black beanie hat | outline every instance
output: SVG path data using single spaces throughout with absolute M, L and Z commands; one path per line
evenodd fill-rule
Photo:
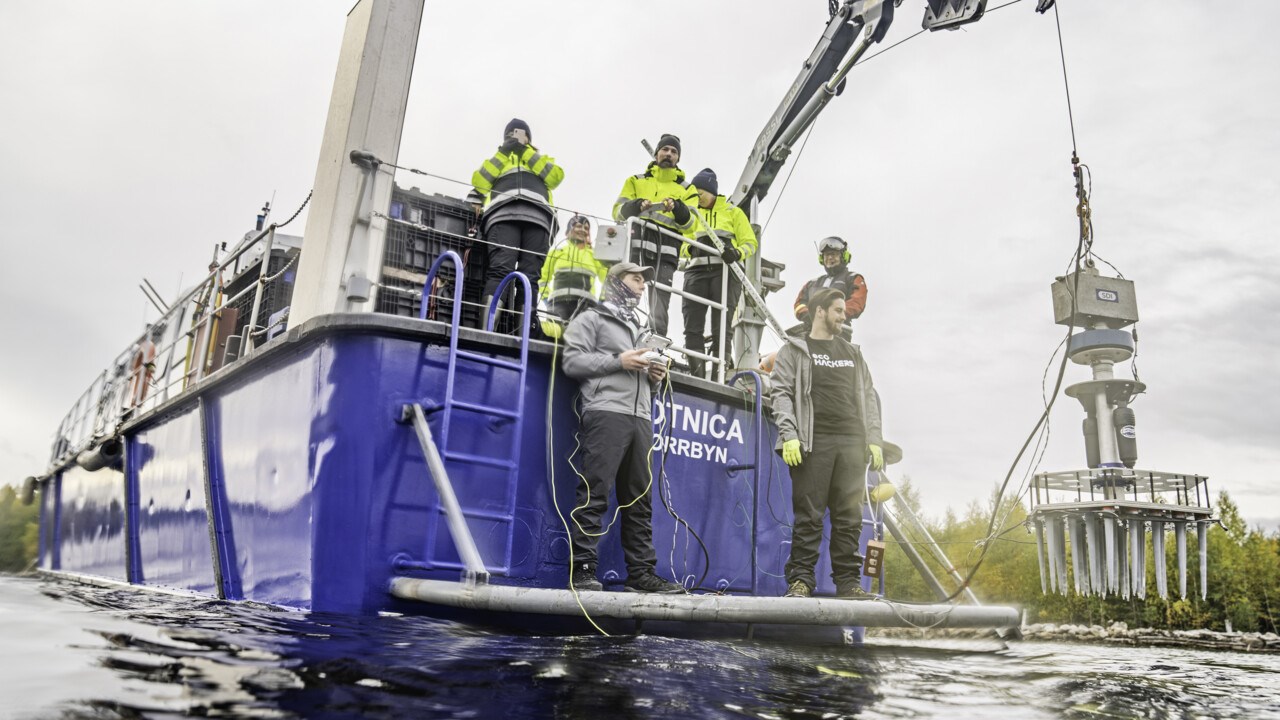
M 673 134 L 665 133 L 660 138 L 655 148 L 655 152 L 665 146 L 673 146 L 677 151 L 677 153 L 682 155 L 681 142 L 679 138 Z
M 715 172 L 709 168 L 705 168 L 697 173 L 691 181 L 691 185 L 696 188 L 707 191 L 714 195 L 718 194 L 718 181 Z
M 531 130 L 526 122 L 518 118 L 514 118 L 506 124 L 503 134 L 504 138 L 516 129 L 523 129 L 530 139 L 532 139 Z

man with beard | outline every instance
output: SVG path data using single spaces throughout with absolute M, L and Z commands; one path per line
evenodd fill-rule
M 635 316 L 635 309 L 654 270 L 625 261 L 615 264 L 606 276 L 603 302 L 576 315 L 564 333 L 563 370 L 567 376 L 579 381 L 582 404 L 580 428 L 582 434 L 581 479 L 576 488 L 576 506 L 570 516 L 572 550 L 569 584 L 576 591 L 597 591 L 603 588 L 596 575 L 598 545 L 610 492 L 615 489 L 621 521 L 621 539 L 628 575 L 625 585 L 630 593 L 683 593 L 684 587 L 657 576 L 651 524 L 651 450 L 653 445 L 652 390 L 666 375 L 666 363 L 650 361 L 640 346 L 643 325 Z
M 660 137 L 654 157 L 644 172 L 627 178 L 613 209 L 614 221 L 621 222 L 637 215 L 644 221 L 632 239 L 631 261 L 639 265 L 655 267 L 657 283 L 671 287 L 683 241 L 680 236 L 692 227 L 694 220 L 685 201 L 688 192 L 683 183 L 686 174 L 677 166 L 682 152 L 679 138 L 669 133 Z M 670 291 L 654 289 L 650 297 L 650 322 L 654 333 L 667 337 Z
M 794 520 L 790 555 L 785 571 L 788 584 L 787 597 L 810 597 L 816 585 L 815 570 L 823 533 L 823 517 L 829 510 L 831 527 L 829 549 L 837 597 L 855 600 L 871 597 L 861 586 L 862 557 L 859 551 L 868 454 L 874 470 L 883 468 L 880 405 L 860 348 L 838 337 L 845 320 L 846 301 L 838 289 L 824 288 L 810 297 L 811 329 L 804 338 L 790 337 L 777 354 L 770 397 L 778 432 L 778 449 L 790 469 Z

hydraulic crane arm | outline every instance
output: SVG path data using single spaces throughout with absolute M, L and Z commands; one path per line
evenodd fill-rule
M 799 75 L 758 137 L 742 175 L 729 199 L 753 217 L 752 209 L 767 193 L 797 140 L 831 99 L 843 91 L 847 74 L 870 47 L 884 38 L 893 20 L 895 9 L 902 0 L 844 0 L 830 20 L 817 44 L 805 62 Z M 981 19 L 987 0 L 928 0 L 923 27 L 931 30 L 948 29 Z

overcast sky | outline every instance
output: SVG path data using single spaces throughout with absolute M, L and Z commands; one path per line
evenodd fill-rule
M 0 273 L 0 481 L 42 472 L 55 426 L 86 386 L 154 318 L 136 285 L 144 276 L 169 296 L 201 274 L 215 243 L 239 239 L 273 194 L 280 218 L 293 211 L 312 185 L 348 0 L 220 2 L 5 0 L 0 6 L 0 215 L 5 258 Z M 894 475 L 911 475 L 932 514 L 987 498 L 1041 412 L 1041 375 L 1063 332 L 1053 322 L 1048 284 L 1065 270 L 1076 242 L 1070 135 L 1053 15 L 1035 15 L 1034 0 L 1024 0 L 960 31 L 925 34 L 854 70 L 845 93 L 820 118 L 784 195 L 779 182 L 764 203 L 764 255 L 787 264 L 788 287 L 769 304 L 786 319 L 797 285 L 818 272 L 813 243 L 833 233 L 852 241 L 853 266 L 869 279 L 869 306 L 854 328 L 885 404 L 885 434 L 907 453 Z M 1280 509 L 1274 480 L 1280 467 L 1280 242 L 1280 124 L 1278 4 L 1064 0 L 1061 14 L 1080 157 L 1093 169 L 1094 250 L 1138 283 L 1140 374 L 1150 391 L 1136 403 L 1141 468 L 1207 474 L 1214 490 L 1229 490 L 1252 523 L 1276 524 Z M 506 121 L 515 115 L 530 123 L 535 143 L 567 169 L 557 204 L 606 216 L 625 177 L 646 163 L 638 139 L 672 131 L 684 140 L 684 169 L 715 168 L 724 187 L 738 178 L 750 147 L 827 22 L 823 1 L 453 2 L 426 3 L 400 162 L 462 180 L 494 149 Z M 1055 409 L 1043 471 L 1084 467 L 1079 404 L 1066 398 Z M 906 0 L 884 46 L 917 32 L 925 2 Z M 402 175 L 401 185 L 457 194 L 459 185 Z M 1088 379 L 1088 368 L 1071 365 L 1066 383 Z

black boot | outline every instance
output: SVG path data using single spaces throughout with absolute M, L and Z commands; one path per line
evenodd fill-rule
M 701 378 L 705 378 L 705 360 L 689 355 L 687 358 L 691 376 Z M 704 339 L 701 334 L 695 335 L 685 334 L 685 347 L 696 352 L 704 352 Z
M 599 591 L 603 590 L 603 585 L 596 577 L 596 567 L 594 563 L 577 563 L 570 568 L 570 585 L 572 589 L 579 592 L 586 591 Z
M 504 332 L 504 324 L 507 322 L 505 310 L 505 302 L 500 298 L 494 308 L 494 318 L 492 331 L 500 333 Z M 482 300 L 483 307 L 481 312 L 479 329 L 485 329 L 488 318 L 488 314 L 489 308 L 493 301 L 493 295 L 486 295 Z

